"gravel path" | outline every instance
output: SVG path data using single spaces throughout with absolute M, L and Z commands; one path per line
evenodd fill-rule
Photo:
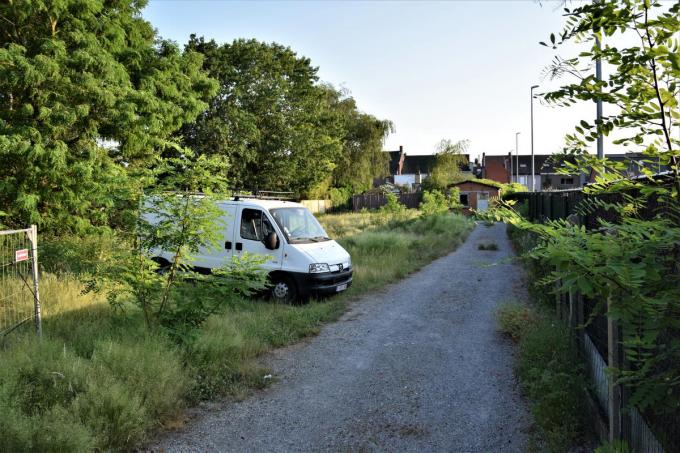
M 202 408 L 182 430 L 164 435 L 152 449 L 170 451 L 267 451 L 396 451 L 505 452 L 524 451 L 531 421 L 527 409 L 521 400 L 512 373 L 512 346 L 496 332 L 494 308 L 503 301 L 526 298 L 521 267 L 508 261 L 513 254 L 503 224 L 490 227 L 479 224 L 457 251 L 435 261 L 416 273 L 378 292 L 364 296 L 338 322 L 326 326 L 320 334 L 309 341 L 273 352 L 266 360 L 278 382 L 242 402 L 229 402 Z M 484 240 L 498 244 L 499 251 L 479 251 L 476 246 Z

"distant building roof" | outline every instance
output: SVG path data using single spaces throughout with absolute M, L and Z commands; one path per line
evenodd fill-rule
M 404 174 L 430 174 L 435 166 L 437 154 L 421 155 L 409 155 L 404 152 L 401 145 L 399 150 L 390 151 L 386 151 L 389 156 L 389 171 L 391 175 Z M 465 154 L 465 163 L 461 165 L 461 171 L 468 172 L 471 170 L 469 159 L 469 154 Z
M 633 177 L 642 175 L 642 168 L 646 168 L 656 173 L 662 173 L 668 170 L 668 166 L 662 165 L 659 163 L 651 162 L 649 156 L 645 156 L 643 153 L 635 152 L 629 152 L 631 153 L 619 154 L 605 154 L 605 156 L 609 161 L 626 163 L 627 167 L 625 171 L 627 177 Z
M 404 165 L 401 172 L 403 174 L 430 174 L 436 162 L 436 155 L 406 155 L 404 161 Z

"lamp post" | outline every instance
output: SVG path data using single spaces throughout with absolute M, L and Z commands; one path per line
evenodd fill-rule
M 535 186 L 535 168 L 534 147 L 534 126 L 533 105 L 533 101 L 534 97 L 533 90 L 539 87 L 537 85 L 533 85 L 530 90 L 531 96 L 531 164 L 532 184 L 531 191 L 534 192 L 536 191 Z
M 516 180 L 515 182 L 519 183 L 519 164 L 518 145 L 518 138 L 520 134 L 520 132 L 516 132 L 516 144 L 515 148 L 516 158 Z

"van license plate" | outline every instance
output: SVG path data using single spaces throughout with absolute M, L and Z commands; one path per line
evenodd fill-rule
M 347 288 L 347 284 L 343 284 L 336 287 L 336 292 L 340 292 L 346 290 Z

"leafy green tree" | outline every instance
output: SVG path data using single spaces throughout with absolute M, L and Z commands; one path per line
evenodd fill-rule
M 576 41 L 588 44 L 590 48 L 574 57 L 565 58 L 557 56 L 545 74 L 553 79 L 569 77 L 573 80 L 556 90 L 543 95 L 547 101 L 557 105 L 568 106 L 580 101 L 600 101 L 611 106 L 611 113 L 599 121 L 582 120 L 575 128 L 575 133 L 567 136 L 567 145 L 578 151 L 586 148 L 586 143 L 595 141 L 599 134 L 607 135 L 616 129 L 621 136 L 614 143 L 646 149 L 651 154 L 661 150 L 658 163 L 678 169 L 678 138 L 671 132 L 680 126 L 680 112 L 678 108 L 678 96 L 680 92 L 680 76 L 679 45 L 676 36 L 680 27 L 680 2 L 666 3 L 643 0 L 609 0 L 585 3 L 574 9 L 565 8 L 566 25 L 559 35 L 550 34 L 550 44 L 540 43 L 556 49 L 565 42 Z M 599 58 L 608 68 L 608 75 L 598 82 L 592 67 Z M 636 40 L 636 45 L 624 47 L 611 45 L 619 40 Z
M 0 157 L 0 209 L 6 216 L 3 222 L 11 226 L 22 226 L 35 222 L 44 230 L 56 232 L 81 231 L 91 226 L 107 225 L 117 203 L 131 197 L 128 169 L 145 167 L 166 146 L 169 135 L 206 108 L 202 99 L 212 94 L 215 86 L 201 71 L 201 57 L 193 53 L 181 53 L 175 45 L 158 39 L 151 25 L 142 19 L 141 10 L 146 2 L 139 0 L 35 0 L 4 2 L 0 7 Z
M 158 183 L 148 190 L 142 202 L 135 229 L 114 255 L 104 260 L 91 282 L 90 288 L 98 291 L 105 290 L 111 306 L 123 308 L 130 301 L 142 311 L 147 327 L 163 326 L 178 341 L 187 342 L 193 339 L 197 329 L 212 314 L 239 295 L 249 295 L 264 288 L 266 275 L 258 269 L 263 262 L 261 257 L 247 256 L 224 263 L 224 267 L 207 277 L 196 274 L 192 269 L 193 257 L 202 249 L 221 249 L 220 233 L 224 226 L 221 220 L 223 212 L 215 202 L 226 190 L 226 163 L 222 156 L 194 156 L 190 149 L 175 149 L 176 156 L 160 160 L 154 171 L 159 174 Z M 169 263 L 150 259 L 160 250 L 171 253 L 173 257 Z M 201 285 L 185 284 L 201 280 Z
M 425 191 L 423 194 L 423 200 L 419 207 L 424 216 L 436 215 L 448 212 L 449 208 L 449 202 L 444 194 L 436 189 L 431 191 Z
M 317 85 L 317 70 L 307 58 L 300 57 L 288 47 L 251 40 L 240 40 L 221 45 L 192 35 L 185 49 L 205 55 L 203 68 L 220 83 L 218 93 L 210 102 L 209 108 L 192 124 L 185 126 L 181 131 L 185 145 L 202 154 L 226 156 L 230 163 L 229 178 L 235 187 L 289 190 L 304 192 L 330 176 L 342 148 L 338 119 L 329 108 L 326 98 L 326 91 Z
M 460 167 L 468 161 L 465 155 L 469 145 L 469 140 L 464 140 L 454 143 L 448 139 L 443 139 L 437 146 L 437 152 L 436 161 L 433 169 L 427 180 L 427 185 L 433 188 L 444 190 L 448 185 L 464 179 Z
M 374 179 L 387 175 L 388 171 L 389 156 L 383 150 L 384 141 L 390 132 L 394 132 L 394 126 L 389 120 L 381 120 L 371 115 L 359 111 L 355 100 L 344 91 L 340 91 L 326 84 L 327 97 L 331 110 L 339 117 L 342 136 L 342 152 L 336 161 L 332 177 L 332 183 L 333 187 L 347 188 L 354 193 L 359 193 L 372 188 Z

